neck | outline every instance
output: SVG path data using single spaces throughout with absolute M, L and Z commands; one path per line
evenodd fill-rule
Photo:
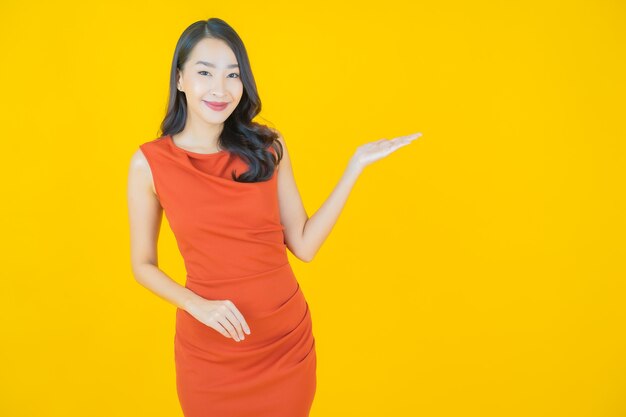
M 189 119 L 184 129 L 184 130 L 175 135 L 177 142 L 191 146 L 191 147 L 210 150 L 213 149 L 217 149 L 219 136 L 223 130 L 224 124 L 193 123 Z

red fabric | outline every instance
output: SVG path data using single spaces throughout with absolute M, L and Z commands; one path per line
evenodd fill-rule
M 240 183 L 231 179 L 231 172 L 234 168 L 238 176 L 249 168 L 243 160 L 226 151 L 209 154 L 191 152 L 178 147 L 169 135 L 143 143 L 140 147 L 150 166 L 157 195 L 174 234 L 187 271 L 185 286 L 202 297 L 209 299 L 230 299 L 240 311 L 249 325 L 251 333 L 239 342 L 204 324 L 182 309 L 176 309 L 175 357 L 177 393 L 185 417 L 308 417 L 316 389 L 316 351 L 309 308 L 288 260 L 279 210 L 277 190 L 277 170 L 269 181 L 254 183 Z

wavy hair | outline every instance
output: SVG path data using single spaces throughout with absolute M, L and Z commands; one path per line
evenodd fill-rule
M 218 141 L 219 147 L 241 157 L 249 166 L 248 170 L 237 177 L 234 171 L 231 173 L 233 180 L 240 182 L 258 182 L 270 179 L 283 154 L 282 144 L 277 140 L 279 132 L 251 120 L 261 111 L 261 103 L 245 46 L 239 36 L 230 25 L 218 18 L 211 18 L 193 23 L 184 31 L 177 42 L 171 66 L 169 96 L 166 114 L 160 126 L 159 136 L 173 135 L 182 131 L 185 126 L 188 112 L 185 94 L 177 89 L 176 78 L 177 70 L 182 70 L 196 44 L 204 38 L 213 38 L 222 40 L 230 47 L 236 57 L 240 70 L 240 76 L 243 86 L 243 93 L 240 101 L 234 111 L 224 122 L 224 127 Z M 276 156 L 269 150 L 270 146 L 274 148 Z

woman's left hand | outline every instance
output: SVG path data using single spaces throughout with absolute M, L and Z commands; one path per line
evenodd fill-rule
M 391 139 L 382 139 L 359 146 L 349 163 L 359 169 L 363 169 L 366 166 L 382 158 L 387 156 L 398 149 L 411 143 L 415 139 L 422 136 L 421 131 L 410 135 L 402 136 Z

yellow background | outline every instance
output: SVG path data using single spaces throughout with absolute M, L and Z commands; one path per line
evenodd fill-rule
M 624 129 L 626 6 L 623 1 L 488 1 L 280 2 L 25 2 L 4 0 L 0 9 L 2 100 L 2 289 L 0 293 L 2 358 L 0 416 L 24 416 L 182 416 L 176 396 L 173 352 L 175 308 L 136 283 L 130 270 L 126 185 L 130 157 L 141 143 L 155 138 L 165 110 L 170 66 L 177 38 L 190 23 L 217 16 L 235 27 L 247 47 L 264 108 L 257 121 L 279 128 L 289 145 L 297 182 L 310 216 L 332 191 L 357 145 L 421 130 L 423 137 L 364 170 L 328 240 L 310 264 L 288 255 L 311 308 L 318 356 L 318 388 L 311 416 L 499 416 L 626 416 L 625 258 Z M 183 263 L 168 225 L 164 220 L 159 249 L 160 268 L 183 285 Z

